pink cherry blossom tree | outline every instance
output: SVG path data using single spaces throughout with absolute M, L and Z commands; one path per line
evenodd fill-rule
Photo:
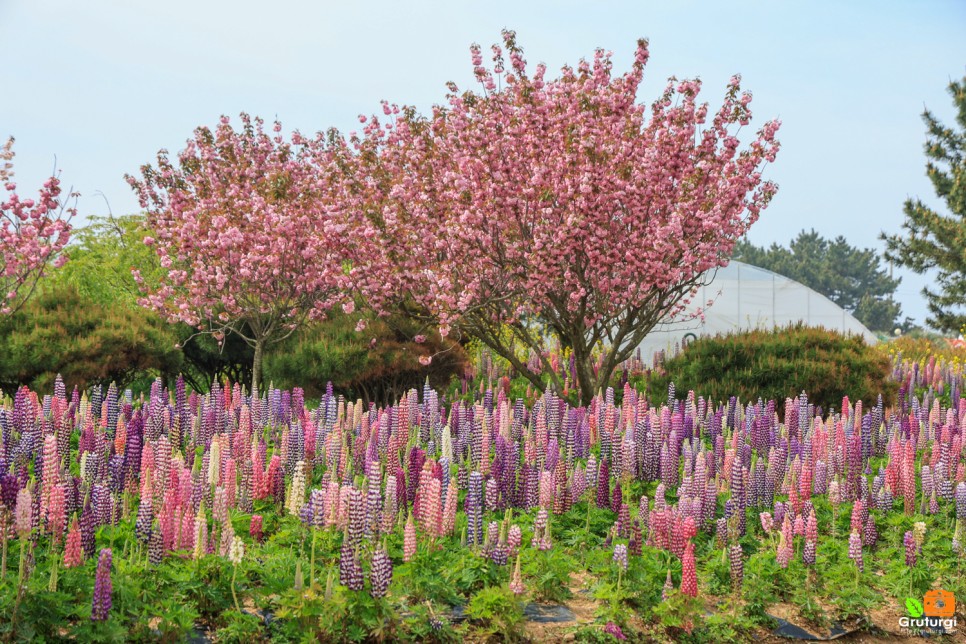
M 60 267 L 68 258 L 62 251 L 68 242 L 72 228 L 69 220 L 77 213 L 73 205 L 77 194 L 72 192 L 63 196 L 59 178 L 55 175 L 47 179 L 39 191 L 36 199 L 22 199 L 16 194 L 17 187 L 13 179 L 14 138 L 10 137 L 0 149 L 0 182 L 7 194 L 0 204 L 0 298 L 0 315 L 9 315 L 18 310 L 34 292 L 39 282 L 51 267 Z
M 225 116 L 214 130 L 200 126 L 173 163 L 164 149 L 157 154 L 157 166 L 143 165 L 140 178 L 127 177 L 147 214 L 147 227 L 156 233 L 143 242 L 154 247 L 166 272 L 158 284 L 149 284 L 135 271 L 144 295 L 139 303 L 156 310 L 170 321 L 182 321 L 220 339 L 227 333 L 236 333 L 254 348 L 252 392 L 259 391 L 264 348 L 285 338 L 310 318 L 319 318 L 346 293 L 346 276 L 339 247 L 344 228 L 340 211 L 339 181 L 329 180 L 339 175 L 327 165 L 331 158 L 323 135 L 308 140 L 295 131 L 288 140 L 280 134 L 281 124 L 276 122 L 271 133 L 265 131 L 263 120 L 241 114 L 241 127 L 236 131 Z
M 437 320 L 444 334 L 453 326 L 478 338 L 541 388 L 541 377 L 529 369 L 523 352 L 536 351 L 555 389 L 563 385 L 541 352 L 550 333 L 573 351 L 582 399 L 588 401 L 658 322 L 680 311 L 709 271 L 726 264 L 735 241 L 754 223 L 777 189 L 762 177 L 762 168 L 776 157 L 778 121 L 769 121 L 742 150 L 737 131 L 751 121 L 751 94 L 741 91 L 737 75 L 727 86 L 722 104 L 715 110 L 698 100 L 701 81 L 672 79 L 649 109 L 636 99 L 648 54 L 647 41 L 639 41 L 631 71 L 615 77 L 610 54 L 600 50 L 574 68 L 565 66 L 557 78 L 548 78 L 544 64 L 531 73 L 512 32 L 504 32 L 504 47 L 493 46 L 493 67 L 486 68 L 479 46 L 470 48 L 480 92 L 462 91 L 450 83 L 447 103 L 423 118 L 414 110 L 384 103 L 385 118 L 363 118 L 363 132 L 350 137 L 360 165 L 352 188 L 353 243 L 363 245 L 366 261 L 353 267 L 352 277 L 374 307 L 382 310 L 401 303 Z

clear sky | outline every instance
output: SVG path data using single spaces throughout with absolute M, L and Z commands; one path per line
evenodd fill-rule
M 596 46 L 614 51 L 616 70 L 627 70 L 638 36 L 650 38 L 651 56 L 641 97 L 655 99 L 668 76 L 703 78 L 706 100 L 719 101 L 729 76 L 741 72 L 744 87 L 754 93 L 755 124 L 780 116 L 783 150 L 767 174 L 781 185 L 779 194 L 749 235 L 754 243 L 788 242 L 801 228 L 814 228 L 826 236 L 845 235 L 853 244 L 880 248 L 879 231 L 898 232 L 904 198 L 915 195 L 937 203 L 924 173 L 922 109 L 926 106 L 950 122 L 953 110 L 945 85 L 966 73 L 966 2 L 962 0 L 901 2 L 779 1 L 504 2 L 290 1 L 259 2 L 60 0 L 0 0 L 0 136 L 16 136 L 16 174 L 24 193 L 50 173 L 55 161 L 64 181 L 81 192 L 80 215 L 105 214 L 105 196 L 115 214 L 135 212 L 138 204 L 122 176 L 153 160 L 158 149 L 180 150 L 196 125 L 214 125 L 221 114 L 234 116 L 243 111 L 281 121 L 286 130 L 353 129 L 358 114 L 378 112 L 380 98 L 425 108 L 443 100 L 448 79 L 468 88 L 472 80 L 468 45 L 498 42 L 501 27 L 515 28 L 529 63 L 544 62 L 552 69 L 591 56 Z M 927 311 L 918 293 L 924 279 L 904 273 L 899 295 L 905 313 L 921 320 Z

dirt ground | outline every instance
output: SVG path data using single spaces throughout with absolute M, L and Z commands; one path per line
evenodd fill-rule
M 904 615 L 897 602 L 889 602 L 870 613 L 864 623 L 856 622 L 842 625 L 845 630 L 859 629 L 839 637 L 833 641 L 845 644 L 884 644 L 890 642 L 934 644 L 966 644 L 966 610 L 956 611 L 960 626 L 955 633 L 941 637 L 930 637 L 916 636 L 903 632 L 898 619 Z M 575 621 L 563 623 L 526 623 L 526 633 L 533 642 L 566 642 L 574 640 L 573 631 L 577 626 L 594 622 L 594 616 L 598 603 L 588 592 L 593 579 L 584 572 L 571 573 L 570 589 L 574 596 L 563 604 L 575 614 Z M 828 636 L 829 629 L 807 624 L 792 604 L 778 604 L 768 608 L 769 614 L 801 626 L 810 633 L 823 638 Z M 762 629 L 747 639 L 757 644 L 790 644 L 809 640 L 787 638 L 774 635 L 771 629 Z M 660 633 L 648 631 L 642 622 L 641 628 L 647 638 L 643 642 L 673 642 L 672 638 Z

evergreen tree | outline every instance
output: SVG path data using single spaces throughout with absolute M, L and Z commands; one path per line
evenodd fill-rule
M 851 313 L 861 322 L 872 330 L 888 331 L 896 327 L 902 306 L 892 298 L 900 280 L 892 278 L 881 265 L 881 258 L 873 248 L 860 249 L 849 244 L 843 235 L 829 241 L 814 230 L 808 231 L 802 230 L 787 248 L 774 243 L 768 248 L 758 247 L 743 239 L 736 245 L 733 258 L 780 274 L 795 280 L 822 294 Z
M 927 320 L 928 324 L 939 330 L 956 333 L 966 325 L 966 310 L 963 305 L 966 298 L 966 155 L 966 78 L 950 83 L 948 89 L 956 108 L 956 128 L 944 126 L 928 109 L 922 115 L 927 127 L 927 140 L 925 146 L 927 174 L 937 195 L 945 201 L 949 214 L 937 212 L 918 199 L 908 199 L 904 206 L 903 234 L 881 236 L 887 243 L 886 257 L 921 274 L 935 269 L 935 288 L 927 287 L 923 289 L 931 315 Z

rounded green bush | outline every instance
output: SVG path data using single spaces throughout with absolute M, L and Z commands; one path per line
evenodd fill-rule
M 890 362 L 884 354 L 866 343 L 861 336 L 841 333 L 800 324 L 769 330 L 758 330 L 699 338 L 688 345 L 686 349 L 652 372 L 647 383 L 648 394 L 655 399 L 665 396 L 672 381 L 681 396 L 690 390 L 715 402 L 724 402 L 734 395 L 743 401 L 766 400 L 780 400 L 806 392 L 810 401 L 827 409 L 840 407 L 844 395 L 873 405 L 880 394 L 888 404 L 895 396 L 895 384 L 889 381 Z

